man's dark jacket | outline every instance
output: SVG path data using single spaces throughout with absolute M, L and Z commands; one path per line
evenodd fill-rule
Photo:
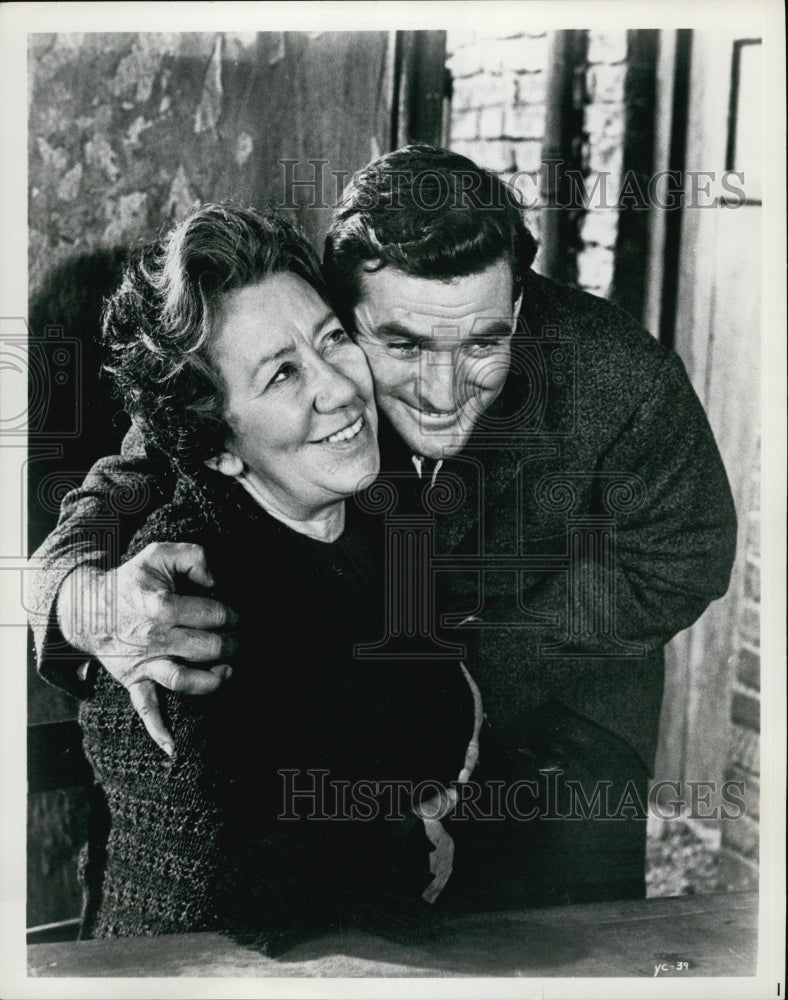
M 605 301 L 530 273 L 525 280 L 523 306 L 507 384 L 460 454 L 438 466 L 425 462 L 420 478 L 405 446 L 384 420 L 381 430 L 382 482 L 389 483 L 385 507 L 391 547 L 407 532 L 428 540 L 420 558 L 431 567 L 412 584 L 412 593 L 424 602 L 420 620 L 427 645 L 439 642 L 463 644 L 469 669 L 480 686 L 488 722 L 503 739 L 518 740 L 518 720 L 530 709 L 554 699 L 619 735 L 653 767 L 663 683 L 663 644 L 696 620 L 710 602 L 726 593 L 735 550 L 736 518 L 727 477 L 703 409 L 676 354 L 664 348 L 628 316 Z M 38 551 L 31 595 L 39 666 L 44 677 L 79 695 L 73 652 L 64 645 L 52 617 L 58 589 L 67 573 L 81 560 L 111 566 L 147 513 L 168 499 L 172 485 L 131 431 L 120 456 L 99 460 L 80 487 L 64 499 L 59 525 Z M 97 550 L 95 525 L 113 524 L 114 555 Z M 393 622 L 382 642 L 403 623 Z

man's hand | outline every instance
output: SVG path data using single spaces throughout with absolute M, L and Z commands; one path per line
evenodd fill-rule
M 65 579 L 58 596 L 57 613 L 61 632 L 70 644 L 98 659 L 116 681 L 127 687 L 132 703 L 152 738 L 170 756 L 173 751 L 173 741 L 161 718 L 156 683 L 172 691 L 195 695 L 213 693 L 233 672 L 228 664 L 220 662 L 236 649 L 236 640 L 226 631 L 237 623 L 236 613 L 213 598 L 177 595 L 178 576 L 183 576 L 196 585 L 210 589 L 214 584 L 201 546 L 183 543 L 153 543 L 114 571 L 102 571 L 88 565 L 80 566 Z M 208 669 L 187 667 L 180 660 L 213 664 Z

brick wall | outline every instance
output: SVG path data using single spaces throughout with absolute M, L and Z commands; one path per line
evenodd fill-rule
M 606 207 L 607 202 L 614 202 L 622 172 L 625 120 L 624 86 L 627 68 L 627 32 L 622 31 L 604 33 L 590 32 L 587 58 L 586 85 L 586 104 L 584 116 L 586 175 L 588 191 L 604 191 L 599 186 L 604 176 L 608 195 L 606 199 L 600 194 L 582 220 L 580 232 L 582 247 L 577 256 L 578 285 L 595 294 L 608 298 L 612 288 L 618 227 L 618 210 L 613 207 Z
M 545 127 L 547 76 L 551 37 L 547 32 L 484 36 L 481 32 L 449 32 L 447 36 L 447 65 L 452 75 L 453 89 L 449 139 L 451 148 L 471 158 L 486 168 L 500 172 L 507 179 L 514 179 L 527 204 L 533 204 L 538 191 L 538 181 Z M 528 222 L 537 239 L 539 235 L 539 210 L 535 207 L 528 215 Z
M 537 200 L 547 111 L 547 82 L 553 32 L 498 34 L 450 31 L 447 38 L 448 66 L 454 83 L 449 137 L 450 147 L 513 180 L 530 206 Z M 608 201 L 614 201 L 622 170 L 625 121 L 624 87 L 627 68 L 627 32 L 622 30 L 614 32 L 589 32 L 585 75 L 583 161 L 589 191 L 593 191 L 601 172 L 607 172 Z M 595 201 L 580 223 L 580 245 L 577 257 L 578 286 L 599 295 L 609 296 L 612 289 L 618 214 L 616 208 L 594 207 Z M 538 240 L 540 231 L 540 208 L 536 203 L 526 218 Z

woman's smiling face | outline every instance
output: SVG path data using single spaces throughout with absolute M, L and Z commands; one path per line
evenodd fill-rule
M 296 518 L 310 518 L 354 493 L 362 481 L 378 472 L 377 420 L 371 375 L 363 351 L 351 341 L 331 309 L 308 283 L 291 272 L 280 272 L 224 295 L 215 318 L 209 350 L 212 364 L 220 376 L 225 392 L 225 417 L 233 433 L 225 448 L 264 484 L 267 492 L 286 514 Z

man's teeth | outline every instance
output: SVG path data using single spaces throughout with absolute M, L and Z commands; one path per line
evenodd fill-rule
M 342 430 L 324 439 L 329 443 L 335 443 L 348 440 L 354 437 L 362 430 L 364 419 L 361 415 L 356 422 Z

